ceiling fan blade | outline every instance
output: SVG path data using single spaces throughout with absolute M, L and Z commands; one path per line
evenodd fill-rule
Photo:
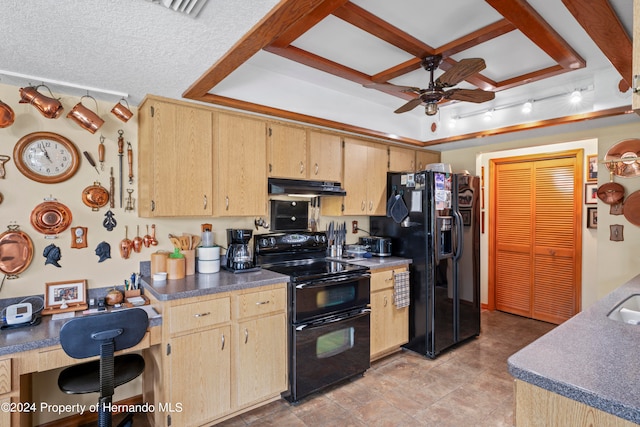
M 362 85 L 366 88 L 371 88 L 383 90 L 384 89 L 397 91 L 402 92 L 413 92 L 419 94 L 421 90 L 420 88 L 414 87 L 396 85 L 389 83 L 371 83 Z
M 405 104 L 394 111 L 394 113 L 398 113 L 397 114 L 409 111 L 415 108 L 421 104 L 422 100 L 418 97 L 409 101 Z
M 448 87 L 456 85 L 468 77 L 481 71 L 486 68 L 486 64 L 483 58 L 467 58 L 459 61 L 448 70 L 446 71 L 436 79 L 436 85 L 442 87 Z
M 495 98 L 495 92 L 485 91 L 481 89 L 453 89 L 445 92 L 444 98 L 452 100 L 464 101 L 476 103 L 482 103 L 491 100 Z

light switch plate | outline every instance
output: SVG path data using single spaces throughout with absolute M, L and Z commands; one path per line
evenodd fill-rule
M 88 244 L 87 241 L 87 231 L 88 231 L 87 227 L 72 227 L 71 230 L 72 237 L 71 240 L 71 248 L 86 248 Z
M 613 241 L 622 241 L 624 240 L 623 233 L 624 226 L 619 224 L 615 224 L 617 225 L 610 225 L 610 240 Z

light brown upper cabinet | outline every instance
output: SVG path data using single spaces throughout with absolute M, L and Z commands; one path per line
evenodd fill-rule
M 238 115 L 222 113 L 215 113 L 214 174 L 215 178 L 214 193 L 214 215 L 219 216 L 257 216 L 266 215 L 267 209 L 267 166 L 265 160 L 267 154 L 266 145 L 266 123 L 262 120 Z
M 344 199 L 344 206 L 343 215 L 384 215 L 386 208 L 386 179 L 388 158 L 386 146 L 352 138 L 344 138 L 344 179 L 343 186 L 347 193 Z
M 269 177 L 341 182 L 342 151 L 341 146 L 341 137 L 334 134 L 310 130 L 300 127 L 276 123 L 270 123 L 268 133 L 268 167 Z
M 322 132 L 309 130 L 309 179 L 332 182 L 342 182 L 342 138 L 338 135 Z
M 428 164 L 435 163 L 439 163 L 441 157 L 439 152 L 433 152 L 417 150 L 416 153 L 416 162 L 417 166 L 416 170 L 419 171 L 425 170 L 425 168 Z
M 180 102 L 153 97 L 146 97 L 139 109 L 138 164 L 138 208 L 140 217 L 203 216 L 212 215 L 212 195 L 213 187 L 211 170 L 212 162 L 212 130 L 213 112 L 208 109 Z
M 308 171 L 307 132 L 304 128 L 274 123 L 270 123 L 268 131 L 268 171 L 270 177 L 301 179 L 306 179 L 308 175 Z
M 416 169 L 416 154 L 415 150 L 411 149 L 394 146 L 389 146 L 389 171 L 394 172 L 414 172 Z

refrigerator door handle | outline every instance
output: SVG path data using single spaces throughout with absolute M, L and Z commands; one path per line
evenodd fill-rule
M 456 261 L 459 261 L 462 256 L 464 247 L 464 229 L 463 220 L 462 216 L 457 209 L 452 211 L 453 215 L 455 218 L 455 239 L 456 245 L 454 249 L 454 256 L 453 256 Z

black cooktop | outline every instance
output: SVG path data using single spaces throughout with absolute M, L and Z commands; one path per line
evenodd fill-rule
M 263 268 L 282 274 L 290 276 L 291 280 L 297 282 L 301 281 L 321 279 L 342 274 L 363 273 L 369 270 L 365 267 L 344 262 L 322 259 L 314 259 L 312 260 L 303 260 L 291 261 L 270 265 L 263 265 Z

